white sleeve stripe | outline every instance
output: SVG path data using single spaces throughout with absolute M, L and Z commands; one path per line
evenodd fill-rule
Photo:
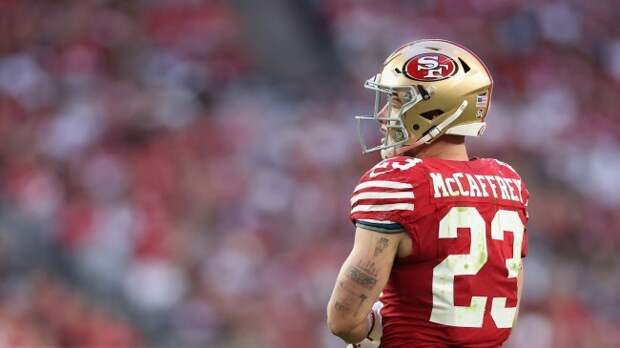
M 367 199 L 392 199 L 413 198 L 415 197 L 412 191 L 406 192 L 366 192 L 360 193 L 352 197 L 350 201 L 353 206 L 357 201 Z
M 407 210 L 414 211 L 414 204 L 406 203 L 396 203 L 394 204 L 370 205 L 359 205 L 355 207 L 351 210 L 351 213 L 362 212 L 366 212 L 379 211 L 383 212 L 399 210 Z
M 386 188 L 399 189 L 411 189 L 414 187 L 410 184 L 405 183 L 390 181 L 383 181 L 377 180 L 379 181 L 368 181 L 358 184 L 354 190 L 354 192 L 367 188 L 374 187 Z

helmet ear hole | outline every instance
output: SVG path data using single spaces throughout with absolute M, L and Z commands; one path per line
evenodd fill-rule
M 439 109 L 432 109 L 434 110 L 427 111 L 420 114 L 420 116 L 430 121 L 432 121 L 434 118 L 439 116 L 444 113 L 444 111 Z
M 463 67 L 465 73 L 467 73 L 470 69 L 471 71 L 471 69 L 467 63 L 461 58 L 459 57 L 458 59 Z
M 413 130 L 417 130 L 415 131 L 419 130 L 420 126 L 417 124 L 415 124 L 412 126 Z

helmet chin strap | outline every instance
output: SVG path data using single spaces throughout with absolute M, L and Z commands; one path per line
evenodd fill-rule
M 385 159 L 399 155 L 404 153 L 421 145 L 430 143 L 437 137 L 442 134 L 444 129 L 454 122 L 464 111 L 468 104 L 468 100 L 463 100 L 463 101 L 453 114 L 446 118 L 444 121 L 433 127 L 422 137 L 413 144 L 396 148 L 390 148 L 381 150 L 381 155 L 383 159 Z
M 382 149 L 380 152 L 382 160 L 383 159 L 387 159 L 395 156 L 398 155 L 396 151 L 397 149 L 394 147 L 393 147 L 386 149 Z

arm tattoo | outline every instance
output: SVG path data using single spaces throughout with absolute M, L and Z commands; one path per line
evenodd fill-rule
M 372 289 L 377 282 L 376 278 L 368 274 L 361 269 L 354 266 L 350 266 L 347 272 L 347 276 L 352 280 L 368 290 Z
M 373 276 L 377 276 L 378 273 L 375 262 L 371 261 L 364 261 L 357 264 L 357 265 L 360 269 Z
M 343 312 L 348 312 L 350 309 L 351 308 L 347 305 L 340 302 L 336 301 L 334 305 L 336 311 Z
M 347 287 L 343 281 L 340 281 L 339 283 L 339 287 L 345 291 L 352 295 L 357 296 L 357 293 L 354 291 L 348 288 Z
M 350 301 L 354 298 L 358 298 L 360 303 L 355 306 L 356 309 L 355 314 L 359 312 L 360 307 L 363 303 L 369 297 L 364 293 L 359 293 L 348 288 L 343 281 L 338 281 L 338 287 L 345 291 L 349 294 L 342 302 L 337 302 L 333 305 L 337 311 L 351 311 L 351 305 Z
M 382 238 L 378 241 L 374 251 L 374 256 L 378 256 L 388 245 L 388 239 L 384 237 L 380 237 Z
M 362 303 L 364 301 L 369 297 L 364 293 L 362 293 L 360 294 L 354 291 L 349 289 L 345 286 L 344 282 L 340 281 L 338 285 L 342 289 L 355 297 L 359 297 Z

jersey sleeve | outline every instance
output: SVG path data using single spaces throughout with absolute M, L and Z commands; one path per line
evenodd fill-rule
M 350 201 L 351 205 L 351 220 L 356 226 L 382 233 L 399 233 L 405 231 L 405 222 L 410 220 L 415 211 L 415 202 L 414 185 L 412 178 L 413 167 L 421 161 L 415 158 L 397 157 L 392 159 L 384 160 L 369 170 L 362 176 L 354 190 Z

